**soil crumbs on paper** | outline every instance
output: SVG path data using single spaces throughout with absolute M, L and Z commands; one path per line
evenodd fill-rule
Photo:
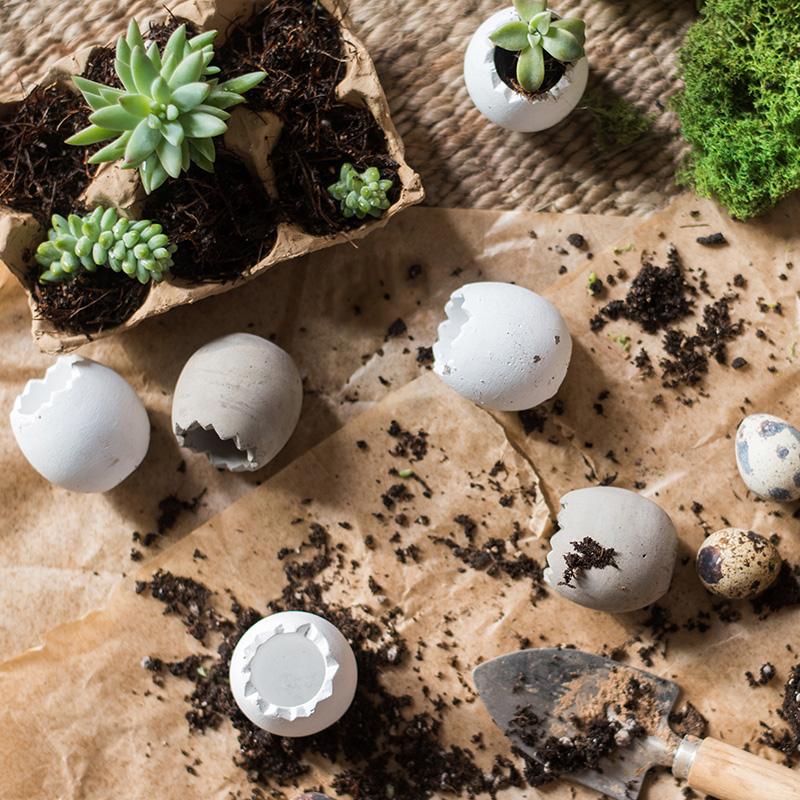
M 662 333 L 663 355 L 658 362 L 663 387 L 670 389 L 697 386 L 708 372 L 711 358 L 723 365 L 728 363 L 727 345 L 744 332 L 743 320 L 734 320 L 731 315 L 731 304 L 738 299 L 738 293 L 730 292 L 708 302 L 699 311 L 701 319 L 695 326 L 694 331 L 677 328 L 675 324 L 694 312 L 699 294 L 698 288 L 687 281 L 684 267 L 676 248 L 669 246 L 666 267 L 657 266 L 648 258 L 644 258 L 642 268 L 634 278 L 624 300 L 616 299 L 606 304 L 590 320 L 590 329 L 599 333 L 609 322 L 625 319 L 636 323 L 646 334 Z M 654 363 L 646 349 L 640 347 L 634 361 L 644 379 L 655 375 Z M 701 270 L 699 274 L 699 287 L 707 294 L 711 294 Z M 734 359 L 734 368 L 741 368 L 743 359 Z
M 256 111 L 272 111 L 285 123 L 278 144 L 271 155 L 283 213 L 310 233 L 322 235 L 361 226 L 365 220 L 343 218 L 336 201 L 327 193 L 327 187 L 337 181 L 342 163 L 351 162 L 359 171 L 374 165 L 381 170 L 382 177 L 395 180 L 388 199 L 393 202 L 398 198 L 397 165 L 387 154 L 387 144 L 381 128 L 368 109 L 337 101 L 336 86 L 343 79 L 347 64 L 345 47 L 337 20 L 316 0 L 268 0 L 260 11 L 244 24 L 234 26 L 226 43 L 219 49 L 216 61 L 226 75 L 264 69 L 269 77 L 247 94 L 248 107 Z
M 252 176 L 243 162 L 231 154 L 218 151 L 213 174 L 205 172 L 195 165 L 177 179 L 171 179 L 148 198 L 144 208 L 144 216 L 159 221 L 177 248 L 171 273 L 174 277 L 196 283 L 222 281 L 235 279 L 271 251 L 277 238 L 278 213 L 258 180 Z
M 387 687 L 389 670 L 410 662 L 410 646 L 397 630 L 404 613 L 401 607 L 391 605 L 374 579 L 368 583 L 372 596 L 379 594 L 380 611 L 364 606 L 342 607 L 324 597 L 330 581 L 348 569 L 356 571 L 360 565 L 346 557 L 347 549 L 322 525 L 299 516 L 294 524 L 308 524 L 308 534 L 298 547 L 283 548 L 276 554 L 283 567 L 285 583 L 280 595 L 261 610 L 244 607 L 230 594 L 230 611 L 221 612 L 219 599 L 208 587 L 193 579 L 158 570 L 149 580 L 136 583 L 136 593 L 148 594 L 163 603 L 165 614 L 178 616 L 189 633 L 215 652 L 170 662 L 148 653 L 142 663 L 160 688 L 170 676 L 192 681 L 186 717 L 190 730 L 200 732 L 231 722 L 240 744 L 234 761 L 254 784 L 271 790 L 298 785 L 320 758 L 332 763 L 332 790 L 362 800 L 385 800 L 389 786 L 397 799 L 422 800 L 443 792 L 471 797 L 480 794 L 496 795 L 502 788 L 525 786 L 522 769 L 502 753 L 495 754 L 488 769 L 470 748 L 444 743 L 447 702 L 434 696 L 424 683 L 421 691 L 433 707 L 415 708 L 417 701 L 409 695 L 396 695 Z M 256 727 L 239 711 L 229 688 L 228 674 L 231 656 L 240 636 L 264 615 L 290 609 L 322 615 L 340 629 L 353 648 L 358 663 L 359 681 L 354 703 L 338 723 L 314 736 L 297 739 L 276 737 Z M 486 553 L 492 564 L 479 561 L 473 568 L 515 580 L 541 581 L 541 566 L 517 550 L 522 531 L 515 528 L 508 541 L 478 546 L 479 523 L 462 514 L 453 521 L 462 529 L 472 551 Z M 392 421 L 383 432 L 390 465 L 397 457 L 418 464 L 435 448 L 426 432 Z M 486 492 L 501 492 L 504 467 L 499 461 L 487 474 Z M 431 496 L 425 480 L 415 471 L 411 472 L 423 498 Z M 424 642 L 415 643 L 417 660 L 424 661 Z M 424 526 L 430 521 L 420 514 L 415 522 Z M 349 523 L 339 522 L 339 527 L 349 531 Z M 392 465 L 388 475 L 400 475 Z M 479 750 L 480 740 L 472 739 Z

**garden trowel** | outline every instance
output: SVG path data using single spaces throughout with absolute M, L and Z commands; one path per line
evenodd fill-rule
M 669 717 L 680 691 L 677 684 L 599 656 L 569 649 L 529 649 L 505 655 L 479 665 L 473 672 L 476 687 L 494 721 L 522 753 L 541 763 L 529 732 L 520 729 L 516 721 L 522 719 L 536 721 L 535 744 L 551 737 L 576 737 L 580 732 L 575 722 L 587 719 L 587 709 L 605 708 L 606 719 L 613 720 L 615 711 L 627 699 L 620 689 L 630 677 L 646 690 L 647 722 L 640 721 L 648 731 L 603 760 L 600 768 L 572 773 L 564 777 L 616 800 L 638 800 L 648 770 L 657 764 L 670 768 L 675 776 L 685 780 L 692 789 L 725 800 L 800 800 L 800 774 L 714 739 L 678 736 L 669 728 Z M 614 701 L 611 687 L 617 687 L 619 706 Z

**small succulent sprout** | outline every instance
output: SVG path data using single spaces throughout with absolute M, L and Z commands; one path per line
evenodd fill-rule
M 88 120 L 93 123 L 66 140 L 68 144 L 84 146 L 113 139 L 90 158 L 90 163 L 103 163 L 123 159 L 123 168 L 138 168 L 145 191 L 149 194 L 170 176 L 176 178 L 193 163 L 212 173 L 216 150 L 212 139 L 227 131 L 226 120 L 231 116 L 225 109 L 244 102 L 243 94 L 261 82 L 267 74 L 262 71 L 249 73 L 220 83 L 218 78 L 219 68 L 210 64 L 214 56 L 213 41 L 218 32 L 208 31 L 187 39 L 185 24 L 179 26 L 170 37 L 162 54 L 155 43 L 146 45 L 135 19 L 131 20 L 126 35 L 118 39 L 116 50 L 115 71 L 125 89 L 113 88 L 79 76 L 72 78 L 93 111 Z
M 66 280 L 83 270 L 94 272 L 103 266 L 137 279 L 143 284 L 153 281 L 160 282 L 173 264 L 171 257 L 177 247 L 170 242 L 161 225 L 145 220 L 135 221 L 119 216 L 115 209 L 99 206 L 83 217 L 71 213 L 67 218 L 56 214 L 52 216 L 52 226 L 48 233 L 48 239 L 38 246 L 34 259 L 46 270 L 39 277 L 40 283 L 53 283 Z
M 393 186 L 393 181 L 381 178 L 379 169 L 375 167 L 370 167 L 360 174 L 351 163 L 344 163 L 341 168 L 339 181 L 328 187 L 328 191 L 333 198 L 339 202 L 342 215 L 346 218 L 356 217 L 362 219 L 368 215 L 376 218 L 381 216 L 391 205 L 386 193 Z
M 564 64 L 574 63 L 584 55 L 585 25 L 583 21 L 575 18 L 557 18 L 547 7 L 547 0 L 514 0 L 514 6 L 521 19 L 504 24 L 490 35 L 490 39 L 496 46 L 508 51 L 519 53 L 516 72 L 517 81 L 526 92 L 537 92 L 542 85 L 545 75 L 545 52 Z

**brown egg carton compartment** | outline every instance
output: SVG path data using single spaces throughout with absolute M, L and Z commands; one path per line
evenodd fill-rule
M 41 270 L 32 257 L 38 244 L 46 238 L 46 223 L 51 213 L 80 213 L 99 204 L 114 206 L 125 216 L 161 222 L 170 238 L 175 241 L 167 219 L 158 218 L 171 187 L 179 190 L 174 204 L 180 204 L 181 187 L 172 186 L 188 179 L 186 172 L 145 196 L 136 170 L 123 170 L 118 163 L 101 164 L 85 176 L 87 184 L 69 208 L 59 202 L 60 190 L 36 208 L 0 204 L 0 259 L 26 289 L 33 318 L 32 334 L 42 352 L 66 353 L 88 342 L 132 328 L 144 320 L 241 285 L 280 262 L 330 246 L 363 237 L 403 209 L 424 199 L 420 178 L 405 161 L 402 142 L 391 120 L 388 105 L 369 53 L 349 29 L 337 0 L 319 0 L 319 4 L 338 22 L 345 59 L 343 76 L 335 86 L 335 103 L 355 109 L 367 109 L 385 139 L 385 164 L 391 164 L 395 183 L 389 194 L 392 205 L 381 218 L 358 220 L 323 234 L 312 213 L 286 213 L 280 180 L 276 178 L 272 156 L 281 139 L 284 122 L 275 112 L 249 107 L 254 90 L 245 95 L 246 103 L 234 108 L 225 135 L 214 140 L 220 158 L 236 168 L 238 162 L 263 196 L 263 214 L 252 214 L 252 206 L 240 198 L 252 227 L 262 221 L 272 234 L 258 241 L 252 265 L 237 274 L 203 275 L 199 281 L 177 270 L 181 246 L 179 240 L 176 266 L 163 282 L 142 286 L 135 280 L 101 267 L 96 273 L 82 273 L 88 286 L 87 304 L 102 303 L 109 291 L 124 291 L 123 321 L 109 325 L 89 323 L 81 330 L 68 322 L 56 324 L 41 313 L 39 299 L 43 291 L 36 280 Z M 218 29 L 215 64 L 220 64 L 226 40 L 265 6 L 250 0 L 186 0 L 171 8 L 171 13 L 138 20 L 146 40 L 150 24 L 183 18 L 199 30 Z M 83 73 L 102 45 L 95 45 L 58 62 L 39 85 L 27 93 L 0 97 L 0 123 L 13 119 L 25 99 L 34 91 L 71 92 L 79 96 L 70 76 Z M 222 80 L 256 69 L 253 65 L 223 63 Z M 63 138 L 88 123 L 84 120 L 65 120 Z M 239 179 L 230 181 L 230 196 L 235 207 Z M 325 180 L 336 181 L 331 164 L 326 164 Z M 315 6 L 310 0 L 291 1 L 291 5 Z M 47 143 L 31 142 L 32 146 L 48 147 Z M 240 174 L 225 168 L 226 176 Z M 54 128 L 61 135 L 61 123 Z

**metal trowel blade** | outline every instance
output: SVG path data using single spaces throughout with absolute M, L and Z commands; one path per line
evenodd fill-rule
M 606 683 L 619 672 L 649 683 L 655 688 L 652 695 L 658 718 L 657 724 L 649 736 L 637 739 L 603 761 L 600 769 L 571 773 L 566 779 L 587 786 L 615 800 L 638 800 L 648 769 L 658 764 L 670 766 L 672 762 L 670 743 L 676 739 L 670 730 L 668 720 L 679 693 L 679 687 L 672 682 L 599 656 L 569 649 L 531 649 L 505 655 L 479 665 L 473 672 L 476 687 L 492 718 L 520 751 L 535 759 L 535 750 L 520 739 L 509 726 L 522 708 L 529 708 L 539 721 L 540 741 L 550 736 L 571 738 L 580 732 L 570 718 L 581 718 L 581 709 L 591 702 Z

